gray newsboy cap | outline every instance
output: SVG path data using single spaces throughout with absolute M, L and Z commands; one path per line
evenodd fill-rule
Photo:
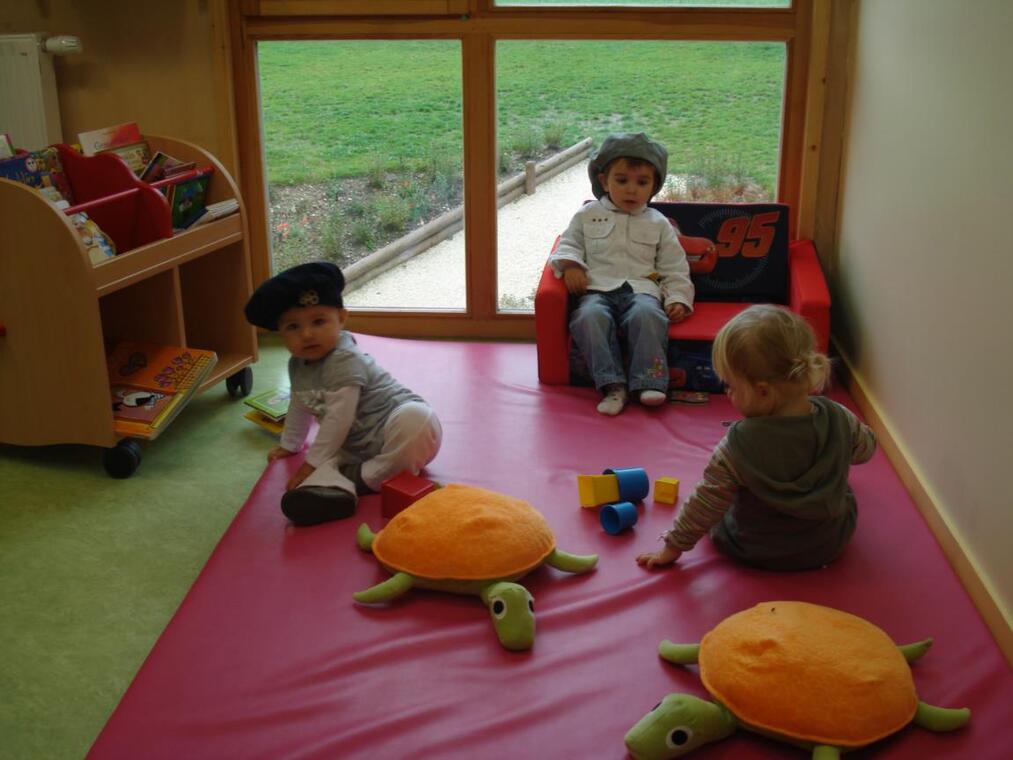
M 311 262 L 292 267 L 263 282 L 254 292 L 247 303 L 244 310 L 247 321 L 256 326 L 269 330 L 276 330 L 282 313 L 293 307 L 302 306 L 324 305 L 343 308 L 342 292 L 345 284 L 344 277 L 338 266 L 328 262 Z
M 667 149 L 659 143 L 650 139 L 643 133 L 620 133 L 606 137 L 597 153 L 591 159 L 588 166 L 588 171 L 594 196 L 599 199 L 607 193 L 597 177 L 610 162 L 620 157 L 637 158 L 652 164 L 658 172 L 652 196 L 661 189 L 667 174 Z

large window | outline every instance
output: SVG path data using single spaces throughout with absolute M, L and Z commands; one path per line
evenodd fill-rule
M 597 148 L 606 135 L 616 132 L 644 132 L 667 147 L 669 157 L 667 182 L 654 200 L 729 201 L 770 201 L 776 197 L 786 53 L 784 43 L 692 42 L 611 40 L 607 41 L 506 41 L 496 44 L 499 163 L 501 175 L 523 172 L 526 164 L 534 164 L 534 181 L 528 183 L 528 194 L 499 207 L 497 248 L 498 304 L 501 311 L 530 311 L 542 265 L 553 242 L 583 201 L 592 198 L 587 172 L 588 152 Z
M 263 42 L 258 47 L 272 270 L 276 272 L 307 260 L 326 260 L 338 264 L 346 274 L 346 304 L 351 308 L 439 308 L 464 310 L 465 302 L 463 245 L 446 245 L 436 265 L 442 285 L 437 291 L 428 286 L 432 275 L 406 266 L 420 251 L 432 257 L 439 242 L 462 229 L 461 70 L 460 44 L 455 41 L 367 41 Z
M 611 131 L 644 131 L 665 143 L 670 151 L 668 198 L 778 200 L 792 204 L 796 221 L 804 170 L 811 174 L 807 140 L 820 125 L 807 117 L 813 12 L 812 0 L 784 0 L 610 3 L 535 2 L 530 0 L 298 0 L 231 1 L 242 184 L 250 217 L 254 279 L 305 258 L 329 258 L 353 275 L 348 294 L 355 329 L 393 335 L 532 337 L 532 297 L 551 242 L 590 192 L 585 176 L 587 155 Z M 553 216 L 535 215 L 529 204 L 555 198 Z

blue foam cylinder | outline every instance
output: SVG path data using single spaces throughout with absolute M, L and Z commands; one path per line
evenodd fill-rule
M 645 469 L 641 468 L 607 468 L 602 474 L 612 474 L 616 476 L 618 484 L 619 499 L 627 501 L 639 501 L 645 499 L 650 489 L 649 479 Z
M 601 524 L 604 530 L 611 535 L 616 535 L 636 524 L 638 517 L 637 507 L 631 502 L 623 501 L 605 505 L 601 509 L 599 515 Z

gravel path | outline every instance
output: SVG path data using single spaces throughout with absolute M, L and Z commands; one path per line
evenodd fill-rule
M 501 308 L 533 309 L 533 295 L 554 238 L 563 231 L 581 204 L 592 197 L 584 161 L 538 185 L 533 195 L 523 195 L 515 201 L 499 209 L 497 224 L 499 261 L 498 282 Z M 363 308 L 416 308 L 461 309 L 465 306 L 464 259 L 464 230 L 399 266 L 370 280 L 354 291 L 346 293 L 344 300 L 347 306 Z

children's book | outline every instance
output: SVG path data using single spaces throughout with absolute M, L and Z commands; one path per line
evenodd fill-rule
M 171 212 L 171 223 L 174 230 L 186 229 L 204 213 L 206 197 L 211 176 L 215 170 L 212 166 L 205 166 L 171 176 L 150 184 L 165 193 Z
M 157 436 L 182 409 L 204 381 L 217 361 L 217 355 L 212 351 L 144 342 L 122 341 L 107 351 L 107 365 L 113 406 L 114 426 L 118 433 L 151 439 Z M 131 397 L 135 406 L 150 404 L 150 419 L 138 418 L 148 416 L 148 411 L 123 410 L 130 403 L 122 401 L 117 405 L 117 394 L 142 394 Z M 145 392 L 150 396 L 165 396 L 164 400 L 159 398 L 144 399 Z
M 139 175 L 142 180 L 148 182 L 154 182 L 194 168 L 195 162 L 184 162 L 161 151 L 157 151 L 150 159 Z
M 270 418 L 254 409 L 252 409 L 244 414 L 244 417 L 274 434 L 279 435 L 283 432 L 284 426 L 283 420 L 275 420 Z
M 232 198 L 207 205 L 204 211 L 190 226 L 191 228 L 205 224 L 220 219 L 237 212 L 239 208 L 238 200 Z
M 99 152 L 102 153 L 113 153 L 123 158 L 134 174 L 139 176 L 145 169 L 151 158 L 151 153 L 149 145 L 146 141 L 143 140 L 125 145 L 115 146 Z
M 116 255 L 115 244 L 85 212 L 78 212 L 68 217 L 86 249 L 90 260 L 93 265 L 98 264 Z
M 111 394 L 114 419 L 120 420 L 132 420 L 144 423 L 152 423 L 167 406 L 172 398 L 172 395 L 130 385 L 116 385 L 111 387 Z
M 290 391 L 287 387 L 269 390 L 246 398 L 243 402 L 262 415 L 274 421 L 283 420 L 287 413 L 290 399 Z
M 0 160 L 0 178 L 8 179 L 34 187 L 54 203 L 63 200 L 73 203 L 69 180 L 65 173 L 56 148 L 50 147 L 39 151 L 19 153 L 11 158 Z
M 138 125 L 134 122 L 129 122 L 86 132 L 79 133 L 78 138 L 83 154 L 89 156 L 111 148 L 133 144 L 143 141 Z
M 212 170 L 209 166 L 207 171 L 173 185 L 173 190 L 169 200 L 172 215 L 171 219 L 173 229 L 186 229 L 204 213 L 206 196 Z

